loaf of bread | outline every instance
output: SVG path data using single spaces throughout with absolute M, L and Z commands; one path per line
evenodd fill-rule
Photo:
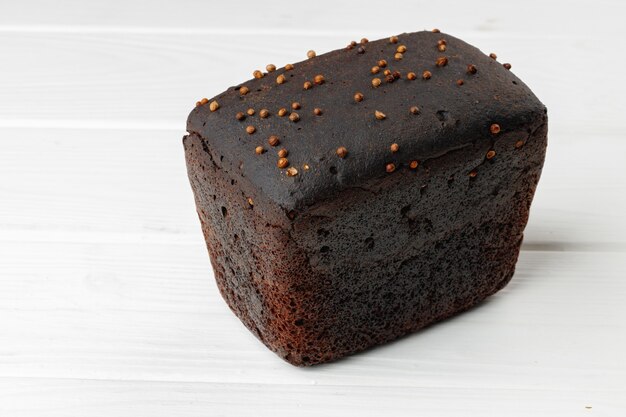
M 189 116 L 184 144 L 188 175 L 219 291 L 237 317 L 269 348 L 291 364 L 302 366 L 326 362 L 393 340 L 470 308 L 505 286 L 512 278 L 535 189 L 543 166 L 547 140 L 547 109 L 510 69 L 465 42 L 435 30 L 401 34 L 387 39 L 360 42 L 316 57 L 312 50 L 304 61 L 278 69 L 269 64 L 265 72 L 255 71 L 253 78 L 210 99 L 201 99 Z

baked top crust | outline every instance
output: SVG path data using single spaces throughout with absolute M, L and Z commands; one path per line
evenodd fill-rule
M 397 42 L 390 38 L 360 43 L 310 58 L 292 65 L 267 71 L 208 100 L 201 100 L 188 117 L 187 130 L 202 137 L 205 145 L 221 158 L 216 163 L 233 175 L 244 177 L 265 196 L 287 210 L 300 209 L 331 197 L 343 188 L 360 186 L 373 178 L 419 168 L 420 162 L 463 148 L 478 140 L 493 140 L 505 132 L 532 129 L 544 122 L 546 109 L 529 88 L 504 65 L 469 44 L 444 33 L 422 31 L 397 35 Z

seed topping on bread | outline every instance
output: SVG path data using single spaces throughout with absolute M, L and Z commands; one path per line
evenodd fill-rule
M 371 126 L 390 126 L 375 122 L 391 118 L 395 120 L 406 120 L 413 115 L 425 114 L 419 120 L 427 120 L 428 105 L 423 106 L 419 96 L 425 91 L 432 95 L 431 91 L 452 82 L 459 87 L 466 85 L 458 94 L 468 94 L 470 84 L 480 79 L 478 68 L 474 63 L 463 62 L 463 56 L 454 50 L 454 39 L 447 40 L 442 38 L 438 29 L 433 29 L 432 46 L 416 48 L 410 39 L 394 35 L 382 42 L 378 41 L 370 43 L 366 37 L 359 42 L 351 41 L 346 50 L 356 49 L 357 54 L 345 53 L 350 66 L 355 61 L 362 64 L 362 70 L 357 65 L 354 71 L 355 79 L 333 80 L 334 71 L 328 71 L 329 79 L 315 67 L 319 59 L 313 49 L 306 53 L 308 60 L 298 64 L 297 70 L 294 64 L 286 64 L 282 69 L 271 63 L 265 66 L 266 73 L 257 69 L 252 74 L 254 78 L 243 85 L 232 88 L 242 106 L 231 110 L 239 122 L 258 114 L 254 107 L 242 107 L 246 104 L 260 108 L 257 122 L 244 126 L 248 136 L 258 132 L 264 136 L 272 132 L 272 125 L 286 122 L 292 126 L 293 134 L 280 134 L 287 146 L 298 139 L 298 131 L 309 128 L 309 123 L 323 125 L 346 110 L 335 111 L 324 97 L 346 85 L 354 86 L 352 100 L 346 96 L 346 105 L 352 102 L 360 105 L 353 110 L 375 115 Z M 259 100 L 258 92 L 264 92 L 273 88 L 287 88 L 291 97 L 281 103 L 285 105 L 276 111 L 277 118 L 270 118 L 270 112 L 267 107 L 277 104 Z M 376 109 L 369 101 L 375 104 L 382 94 L 392 95 L 400 89 L 410 89 L 416 92 L 399 108 L 378 104 Z M 385 164 L 385 172 L 392 173 L 404 165 L 415 170 L 419 164 L 418 160 L 409 160 Z M 211 113 L 221 108 L 217 100 L 202 99 L 195 104 L 199 108 L 207 104 Z M 288 167 L 287 148 L 278 151 L 278 168 L 282 169 Z M 265 155 L 266 149 L 255 140 L 251 147 L 257 155 Z M 344 145 L 334 149 L 337 156 L 344 159 L 348 153 Z M 498 135 L 501 129 L 499 124 L 491 123 L 488 131 L 493 135 Z M 277 87 L 292 81 L 303 88 L 294 94 L 293 87 Z M 276 135 L 270 135 L 267 142 L 272 148 L 281 142 Z M 444 110 L 431 109 L 440 118 L 442 127 L 446 124 Z M 372 89 L 366 102 L 363 93 L 357 90 L 367 88 L 367 81 Z M 392 153 L 398 153 L 401 144 L 393 142 L 390 147 Z M 495 157 L 495 150 L 489 150 L 485 157 L 490 160 Z M 423 81 L 434 79 L 427 84 L 414 82 L 420 75 Z M 523 147 L 524 141 L 515 141 L 515 148 Z M 294 166 L 289 176 L 295 176 L 299 173 Z M 364 80 L 355 78 L 363 73 L 368 75 Z M 418 67 L 424 65 L 428 68 L 428 61 L 435 64 L 428 69 Z M 310 169 L 310 164 L 303 164 L 303 172 Z M 508 71 L 511 64 L 505 63 L 501 66 Z M 366 48 L 370 50 L 370 56 L 358 56 L 367 52 Z M 496 53 L 488 55 L 493 60 L 497 59 Z M 265 79 L 268 73 L 276 73 L 269 79 Z M 328 109 L 330 117 L 321 117 Z M 466 79 L 457 77 L 463 73 L 467 74 Z M 298 158 L 305 156 L 296 154 L 289 157 Z M 357 160 L 358 151 L 351 160 Z M 230 102 L 224 100 L 225 105 L 230 107 Z M 352 142 L 345 144 L 354 149 Z M 479 59 L 473 62 L 484 65 Z M 295 123 L 303 122 L 294 126 L 288 122 Z

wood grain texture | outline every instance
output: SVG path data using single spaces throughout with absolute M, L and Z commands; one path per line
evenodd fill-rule
M 420 415 L 436 416 L 443 415 L 459 415 L 471 417 L 496 416 L 526 417 L 530 415 L 564 415 L 576 417 L 620 415 L 623 408 L 613 392 L 561 391 L 538 389 L 507 389 L 496 387 L 485 389 L 440 387 L 376 387 L 329 385 L 254 384 L 153 382 L 139 381 L 108 381 L 49 379 L 9 379 L 0 379 L 0 390 L 14 398 L 13 404 L 19 405 L 7 409 L 11 416 L 20 417 L 44 414 L 51 417 L 73 417 L 77 415 L 138 416 L 164 415 L 163 409 L 176 410 L 177 415 L 205 417 L 206 415 L 225 416 L 231 415 L 269 417 L 276 415 L 318 416 L 323 415 L 354 415 L 356 409 L 361 416 L 397 415 L 401 416 Z M 586 402 L 604 404 L 598 407 L 578 405 Z M 34 397 L 42 398 L 37 402 L 31 401 Z M 379 401 L 372 401 L 372 396 L 378 397 Z M 259 409 L 258 404 L 266 405 Z
M 0 344 L 0 416 L 290 416 L 294 415 L 557 416 L 623 416 L 626 411 L 626 209 L 626 147 L 622 125 L 626 88 L 620 77 L 626 62 L 618 47 L 626 32 L 620 20 L 625 8 L 618 1 L 544 2 L 407 2 L 388 7 L 342 2 L 293 3 L 124 1 L 90 2 L 71 0 L 58 4 L 36 0 L 0 3 Z M 306 50 L 328 51 L 365 36 L 371 39 L 436 26 L 489 52 L 496 51 L 548 106 L 550 121 L 548 157 L 533 207 L 516 275 L 510 285 L 475 309 L 403 339 L 332 364 L 301 370 L 279 360 L 249 333 L 223 303 L 215 286 L 186 175 L 181 141 L 188 112 L 199 97 L 215 95 L 271 62 L 281 65 L 303 59 Z
M 149 239 L 172 243 L 198 243 L 202 238 L 186 173 L 182 143 L 184 131 L 65 128 L 0 128 L 0 137 L 8 139 L 3 142 L 0 169 L 0 192 L 7 196 L 0 208 L 0 241 L 141 242 Z M 550 133 L 547 161 L 531 212 L 531 217 L 526 233 L 524 248 L 529 250 L 626 251 L 626 218 L 623 211 L 626 206 L 626 178 L 623 174 L 626 163 L 626 142 L 619 136 L 607 135 L 565 134 L 557 130 Z M 612 150 L 596 155 L 589 147 L 590 142 L 603 144 L 603 148 Z
M 323 36 L 262 34 L 252 36 L 248 34 L 208 34 L 186 33 L 120 33 L 0 31 L 0 55 L 4 58 L 0 86 L 4 100 L 0 101 L 0 127 L 86 128 L 149 129 L 184 130 L 186 117 L 198 99 L 215 95 L 252 77 L 252 72 L 272 62 L 279 66 L 305 59 L 306 49 L 315 49 L 320 53 L 341 47 L 360 35 L 327 34 Z M 451 34 L 463 38 L 486 52 L 497 51 L 501 62 L 511 62 L 515 73 L 528 84 L 548 107 L 551 129 L 571 134 L 598 135 L 619 133 L 621 119 L 612 117 L 613 112 L 626 113 L 626 104 L 620 98 L 626 91 L 626 84 L 617 82 L 626 59 L 623 55 L 614 53 L 614 45 L 599 38 L 543 36 L 532 37 L 506 32 L 492 33 L 450 30 Z M 580 65 L 581 56 L 590 63 L 611 62 L 602 66 L 601 75 L 587 65 Z M 376 34 L 381 38 L 390 32 Z
M 624 404 L 626 365 L 623 360 L 624 335 L 622 299 L 626 296 L 626 284 L 621 280 L 626 261 L 623 255 L 574 252 L 523 252 L 514 281 L 503 291 L 468 313 L 401 340 L 330 365 L 304 370 L 282 363 L 249 334 L 223 304 L 211 280 L 204 252 L 199 245 L 135 244 L 60 244 L 51 252 L 49 243 L 13 243 L 0 267 L 1 275 L 14 277 L 2 286 L 0 336 L 2 377 L 6 380 L 44 381 L 57 378 L 73 381 L 104 381 L 88 395 L 102 395 L 98 387 L 125 387 L 124 381 L 149 391 L 158 383 L 193 387 L 214 394 L 232 385 L 232 396 L 213 399 L 218 402 L 204 411 L 218 410 L 236 399 L 236 393 L 258 388 L 252 399 L 259 408 L 268 412 L 286 387 L 301 387 L 301 398 L 298 389 L 287 401 L 302 401 L 307 404 L 327 389 L 336 389 L 344 395 L 354 394 L 364 408 L 372 411 L 390 390 L 393 397 L 413 391 L 419 397 L 435 390 L 441 396 L 467 390 L 473 403 L 482 401 L 477 396 L 493 395 L 491 406 L 508 409 L 498 392 L 537 394 L 536 401 L 550 393 L 553 399 L 563 397 L 573 401 L 560 411 L 575 410 L 591 404 L 599 408 Z M 450 414 L 462 404 L 454 402 L 441 408 Z M 106 416 L 115 410 L 115 402 L 102 404 Z M 605 267 L 602 275 L 596 276 L 599 262 Z M 398 411 L 412 403 L 405 398 Z M 29 272 L 24 273 L 23 263 L 29 262 Z M 43 397 L 47 401 L 60 402 L 58 398 Z M 67 404 L 68 410 L 85 411 Z M 538 412 L 550 403 L 539 403 Z
M 82 32 L 102 30 L 144 31 L 197 31 L 205 33 L 248 33 L 254 35 L 261 33 L 293 33 L 310 35 L 348 33 L 374 38 L 375 32 L 385 37 L 392 33 L 438 27 L 442 29 L 453 27 L 457 30 L 486 32 L 493 38 L 513 33 L 530 38 L 544 38 L 548 35 L 572 36 L 577 35 L 586 38 L 621 33 L 620 0 L 604 0 L 550 3 L 539 0 L 528 0 L 523 3 L 507 3 L 495 0 L 481 0 L 468 5 L 461 5 L 453 0 L 404 2 L 385 7 L 348 1 L 318 0 L 313 4 L 287 4 L 274 0 L 263 3 L 245 2 L 220 2 L 218 7 L 212 3 L 193 0 L 183 0 L 173 3 L 166 0 L 110 0 L 106 2 L 86 2 L 79 0 L 64 0 L 61 7 L 53 7 L 45 0 L 26 0 L 19 2 L 3 2 L 0 8 L 0 25 L 9 30 L 56 30 L 60 28 Z

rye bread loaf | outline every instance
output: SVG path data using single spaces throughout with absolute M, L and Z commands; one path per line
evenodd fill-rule
M 255 77 L 208 100 L 202 100 L 189 115 L 184 145 L 189 178 L 219 290 L 231 309 L 264 344 L 293 365 L 310 365 L 329 361 L 394 339 L 472 307 L 507 284 L 513 275 L 530 206 L 544 161 L 547 139 L 547 110 L 534 94 L 505 66 L 466 43 L 447 34 L 424 31 L 353 45 L 268 72 L 255 72 Z

